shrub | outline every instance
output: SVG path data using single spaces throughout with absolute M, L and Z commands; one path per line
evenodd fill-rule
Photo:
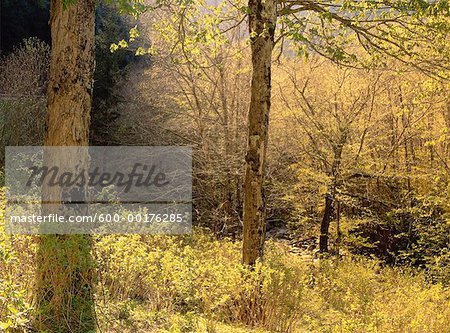
M 37 96 L 45 95 L 49 67 L 50 49 L 46 43 L 34 37 L 33 38 L 25 39 L 22 44 L 9 55 L 0 60 L 0 94 L 12 97 Z

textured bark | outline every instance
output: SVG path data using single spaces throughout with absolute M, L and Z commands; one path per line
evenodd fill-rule
M 263 256 L 263 250 L 265 235 L 265 201 L 263 189 L 266 149 L 267 145 L 269 117 L 271 98 L 271 60 L 274 43 L 274 34 L 276 22 L 276 4 L 274 0 L 250 0 L 248 5 L 249 9 L 249 29 L 251 41 L 252 63 L 252 69 L 251 98 L 248 119 L 249 128 L 246 161 L 244 205 L 243 256 L 243 263 L 247 265 L 254 265 L 257 260 Z
M 95 0 L 79 0 L 74 4 L 69 6 L 64 10 L 61 0 L 51 0 L 51 19 L 52 47 L 48 95 L 48 122 L 47 135 L 45 144 L 49 146 L 79 146 L 88 145 L 88 136 L 92 95 L 94 63 L 94 32 L 95 10 Z
M 52 46 L 49 85 L 47 93 L 47 132 L 45 146 L 77 146 L 82 147 L 88 145 L 90 114 L 92 97 L 94 62 L 94 38 L 95 0 L 79 0 L 63 9 L 62 0 L 51 0 L 51 22 Z M 95 332 L 96 324 L 93 306 L 92 290 L 93 280 L 93 263 L 90 256 L 91 240 L 87 235 L 42 235 L 40 239 L 37 257 L 37 265 L 34 296 L 34 306 L 36 310 L 35 327 L 38 331 L 59 332 Z M 66 171 L 86 167 L 87 156 L 81 147 L 78 154 L 46 154 L 44 158 Z M 60 198 L 57 202 L 61 202 L 63 193 L 60 188 L 43 188 L 44 195 L 53 194 Z M 44 212 L 57 209 L 44 207 Z

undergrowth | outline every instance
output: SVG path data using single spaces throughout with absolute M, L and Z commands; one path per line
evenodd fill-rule
M 227 240 L 216 240 L 205 231 L 196 229 L 192 235 L 179 236 L 121 235 L 96 236 L 94 255 L 97 267 L 97 287 L 95 298 L 99 330 L 105 332 L 257 332 L 404 333 L 450 332 L 450 291 L 439 284 L 429 284 L 422 274 L 381 266 L 377 261 L 354 257 L 307 260 L 300 256 L 291 254 L 286 246 L 276 242 L 268 242 L 265 261 L 249 271 L 240 264 L 240 243 Z M 31 236 L 7 236 L 2 228 L 0 235 L 0 326 L 5 332 L 25 332 L 29 328 L 32 310 L 30 304 L 34 268 L 35 238 Z

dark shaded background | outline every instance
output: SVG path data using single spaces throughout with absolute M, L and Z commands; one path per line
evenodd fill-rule
M 48 23 L 49 19 L 49 0 L 0 0 L 0 49 L 3 55 L 11 52 L 16 45 L 20 44 L 23 38 L 36 37 L 50 44 L 50 31 Z

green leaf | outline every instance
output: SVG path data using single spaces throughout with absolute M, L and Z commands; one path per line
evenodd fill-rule
M 9 304 L 7 307 L 10 312 L 14 315 L 17 315 L 19 312 L 20 311 L 13 306 L 14 305 Z
M 141 56 L 146 54 L 146 52 L 144 48 L 140 47 L 138 47 L 135 52 L 136 57 L 137 56 Z
M 10 319 L 9 318 L 7 322 L 0 322 L 0 327 L 1 329 L 6 331 L 8 328 L 12 326 L 12 320 Z
M 110 49 L 111 53 L 113 53 L 119 49 L 119 46 L 117 44 L 113 43 L 110 45 Z
M 122 48 L 124 48 L 128 47 L 128 45 L 127 40 L 126 42 L 123 38 L 120 42 L 119 40 L 118 46 Z

